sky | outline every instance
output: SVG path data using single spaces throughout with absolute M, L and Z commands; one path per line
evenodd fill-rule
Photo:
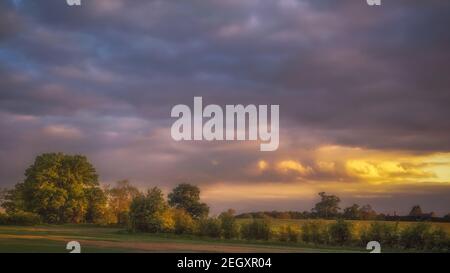
M 112 184 L 121 179 L 128 179 L 141 189 L 157 186 L 167 192 L 179 183 L 191 183 L 201 187 L 203 199 L 211 206 L 213 214 L 232 207 L 239 212 L 265 210 L 309 210 L 318 200 L 320 190 L 342 198 L 342 207 L 353 204 L 371 204 L 378 212 L 404 214 L 419 203 L 424 211 L 435 211 L 439 216 L 450 212 L 450 31 L 450 1 L 432 0 L 425 1 L 415 0 L 382 1 L 382 7 L 369 7 L 364 0 L 189 0 L 82 0 L 82 7 L 70 7 L 62 0 L 1 0 L 0 9 L 0 187 L 10 187 L 23 180 L 25 170 L 39 153 L 60 152 L 86 155 L 96 168 L 103 184 Z M 204 104 L 246 104 L 280 105 L 280 146 L 276 152 L 260 152 L 258 141 L 215 141 L 175 142 L 170 135 L 170 127 L 175 120 L 169 116 L 172 106 L 179 104 L 193 105 L 193 96 L 202 96 Z

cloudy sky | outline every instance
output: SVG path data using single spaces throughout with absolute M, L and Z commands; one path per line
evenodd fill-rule
M 167 191 L 177 183 L 186 182 L 200 185 L 203 197 L 216 213 L 231 206 L 239 211 L 262 210 L 309 210 L 317 199 L 317 192 L 322 191 L 339 195 L 346 206 L 352 203 L 371 204 L 378 211 L 388 213 L 406 213 L 414 204 L 420 204 L 424 210 L 442 214 L 450 212 L 450 31 L 450 1 L 432 0 L 413 0 L 383 1 L 382 7 L 370 7 L 362 0 L 163 0 L 82 0 L 82 7 L 68 7 L 63 0 L 0 0 L 0 187 L 10 187 L 23 179 L 24 170 L 38 154 L 45 152 L 81 153 L 87 155 L 98 171 L 102 182 L 106 184 L 125 178 L 141 188 L 158 186 Z M 202 96 L 205 104 L 280 104 L 280 148 L 274 152 L 260 152 L 258 142 L 174 142 L 170 135 L 170 109 L 178 103 L 193 105 L 193 96 Z

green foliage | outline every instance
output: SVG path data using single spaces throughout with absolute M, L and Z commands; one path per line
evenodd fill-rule
M 340 198 L 334 195 L 328 195 L 324 192 L 320 192 L 319 195 L 321 197 L 321 201 L 315 204 L 315 206 L 313 210 L 319 217 L 324 218 L 336 217 L 339 213 L 340 207 L 339 209 Z
M 107 196 L 103 190 L 97 187 L 86 189 L 86 192 L 85 192 L 88 204 L 87 208 L 86 217 L 86 221 L 90 223 L 101 224 L 103 225 L 108 224 L 111 222 L 110 212 L 108 206 L 108 200 Z
M 36 225 L 41 223 L 41 219 L 40 216 L 34 213 L 27 212 L 21 211 L 16 211 L 16 212 L 9 214 L 1 214 L 0 212 L 0 225 L 14 225 L 29 226 Z
M 129 222 L 129 211 L 130 205 L 133 199 L 139 195 L 139 190 L 130 184 L 128 180 L 121 180 L 116 183 L 116 186 L 106 191 L 109 196 L 108 206 L 115 218 L 112 222 L 117 224 L 120 226 L 128 226 Z
M 195 232 L 196 228 L 196 224 L 191 215 L 188 213 L 183 209 L 174 209 L 173 213 L 174 225 L 174 232 L 177 234 L 192 234 Z
M 353 238 L 352 228 L 352 224 L 341 219 L 339 219 L 334 223 L 330 225 L 329 225 L 328 229 L 329 239 L 332 244 L 343 245 L 347 245 L 351 243 Z
M 94 205 L 89 200 L 89 190 L 98 188 L 98 177 L 94 168 L 88 161 L 86 157 L 79 155 L 67 155 L 60 153 L 51 153 L 38 156 L 33 164 L 26 170 L 24 182 L 17 184 L 15 188 L 8 193 L 6 199 L 4 206 L 8 212 L 20 211 L 21 210 L 39 214 L 44 221 L 50 223 L 79 223 L 87 221 L 86 217 L 91 205 Z
M 405 248 L 412 249 L 410 248 L 419 249 L 426 249 L 430 242 L 432 232 L 432 228 L 430 224 L 426 223 L 419 223 L 412 225 L 408 226 L 401 231 L 401 245 Z
M 204 203 L 200 203 L 200 189 L 196 186 L 188 184 L 180 184 L 168 195 L 169 205 L 175 208 L 182 209 L 186 210 L 193 218 L 198 219 L 202 218 L 207 216 L 209 212 L 209 207 Z
M 199 220 L 198 234 L 201 236 L 205 236 L 215 238 L 220 238 L 222 234 L 221 222 L 219 219 L 215 218 L 203 218 Z
M 325 222 L 321 221 L 307 221 L 301 225 L 301 237 L 304 242 L 309 243 L 320 244 L 324 244 L 328 243 L 328 234 L 327 225 Z
M 130 219 L 131 229 L 136 231 L 147 232 L 152 232 L 152 233 L 164 231 L 164 214 L 168 208 L 162 192 L 159 188 L 154 187 L 150 190 L 144 195 L 140 195 L 134 198 L 131 203 L 130 208 Z
M 281 227 L 280 226 L 279 235 L 279 240 L 283 242 L 298 242 L 299 238 L 299 231 L 298 231 L 294 229 L 289 225 L 285 225 Z
M 230 239 L 239 238 L 239 226 L 234 215 L 234 211 L 230 209 L 228 211 L 224 212 L 219 215 L 219 218 L 221 222 L 221 226 L 223 233 L 223 237 L 226 239 Z
M 1 201 L 1 205 L 5 210 L 8 213 L 13 213 L 16 211 L 21 211 L 25 208 L 24 202 L 23 191 L 24 185 L 23 183 L 20 183 L 16 184 L 14 189 L 7 190 L 3 190 L 3 196 Z
M 310 221 L 303 223 L 301 226 L 301 237 L 303 242 L 309 243 L 320 244 L 324 244 L 328 242 L 327 225 L 322 221 Z
M 447 233 L 441 227 L 433 229 L 430 234 L 427 235 L 426 246 L 427 249 L 432 250 L 448 252 L 450 251 L 450 239 Z
M 378 241 L 383 246 L 390 247 L 394 247 L 398 245 L 400 237 L 400 233 L 398 223 L 372 222 L 367 230 L 363 230 L 361 235 L 361 239 L 362 245 L 366 245 L 370 241 Z
M 272 233 L 270 221 L 267 219 L 253 219 L 251 222 L 242 224 L 241 228 L 240 229 L 242 238 L 248 240 L 268 240 L 272 237 Z

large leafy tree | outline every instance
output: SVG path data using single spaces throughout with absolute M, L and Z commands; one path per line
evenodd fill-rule
M 103 198 L 92 198 L 94 194 L 98 196 L 101 191 L 98 181 L 98 176 L 95 169 L 85 156 L 79 155 L 68 155 L 61 153 L 48 153 L 37 156 L 34 162 L 25 172 L 25 179 L 23 183 L 19 183 L 7 196 L 8 199 L 5 205 L 6 209 L 11 211 L 18 210 L 33 212 L 39 214 L 45 222 L 56 223 L 79 223 L 87 220 L 88 212 L 92 212 L 92 207 L 97 206 L 96 202 L 104 202 Z
M 319 195 L 321 198 L 320 202 L 316 203 L 315 208 L 314 206 L 313 210 L 319 217 L 328 218 L 337 216 L 339 212 L 340 208 L 339 209 L 340 198 L 334 195 L 328 195 L 324 192 L 320 192 Z
M 209 207 L 204 203 L 200 202 L 200 189 L 196 186 L 189 184 L 181 184 L 174 188 L 173 190 L 168 196 L 169 201 L 169 205 L 176 208 L 185 210 L 194 218 L 199 218 L 206 217 L 209 212 Z

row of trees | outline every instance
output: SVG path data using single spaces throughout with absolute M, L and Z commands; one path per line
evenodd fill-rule
M 153 216 L 166 215 L 169 209 L 183 211 L 195 220 L 207 216 L 209 212 L 208 206 L 200 201 L 200 191 L 197 187 L 187 184 L 182 184 L 175 188 L 168 196 L 168 202 L 166 202 L 160 189 L 154 188 L 143 194 L 126 180 L 120 181 L 112 188 L 104 188 L 100 187 L 96 170 L 86 157 L 79 155 L 67 155 L 60 153 L 51 153 L 38 156 L 35 161 L 25 172 L 24 182 L 16 184 L 12 190 L 4 190 L 0 192 L 0 202 L 9 217 L 9 222 L 15 222 L 14 219 L 22 219 L 26 218 L 35 219 L 37 215 L 43 223 L 83 223 L 116 224 L 123 226 L 130 225 L 130 219 L 134 227 L 139 228 Z
M 125 180 L 119 182 L 113 187 L 101 188 L 98 181 L 98 176 L 94 167 L 83 155 L 67 155 L 60 153 L 51 153 L 38 156 L 35 161 L 25 172 L 25 179 L 11 190 L 0 191 L 0 203 L 9 215 L 21 215 L 18 219 L 24 218 L 21 212 L 36 213 L 45 223 L 86 223 L 117 224 L 123 226 L 134 225 L 137 229 L 154 230 L 156 225 L 161 225 L 154 223 L 149 226 L 144 225 L 145 217 L 156 216 L 168 219 L 187 214 L 195 220 L 207 217 L 209 210 L 208 206 L 200 201 L 200 191 L 197 187 L 187 184 L 182 184 L 175 188 L 167 197 L 167 202 L 160 189 L 154 188 L 145 193 L 141 193 L 138 189 Z M 284 212 L 260 212 L 241 214 L 237 218 L 262 218 L 266 217 L 286 219 L 334 218 L 370 220 L 450 220 L 450 214 L 438 219 L 433 213 L 424 213 L 419 206 L 414 206 L 408 216 L 394 216 L 379 214 L 369 205 L 362 206 L 354 204 L 341 210 L 339 197 L 321 192 L 319 194 L 320 200 L 311 211 L 299 212 L 294 211 Z
M 316 218 L 325 219 L 333 219 L 340 218 L 350 220 L 377 220 L 400 221 L 437 221 L 450 222 L 450 213 L 442 217 L 438 217 L 432 212 L 428 213 L 424 213 L 419 205 L 413 206 L 409 214 L 403 216 L 393 215 L 389 215 L 378 213 L 369 205 L 362 205 L 354 204 L 342 210 L 339 205 L 341 201 L 340 198 L 334 195 L 328 195 L 324 192 L 319 192 L 320 201 L 309 211 L 300 212 L 298 211 L 269 211 L 245 213 L 237 215 L 238 218 L 263 218 L 267 217 L 279 219 L 312 219 Z

